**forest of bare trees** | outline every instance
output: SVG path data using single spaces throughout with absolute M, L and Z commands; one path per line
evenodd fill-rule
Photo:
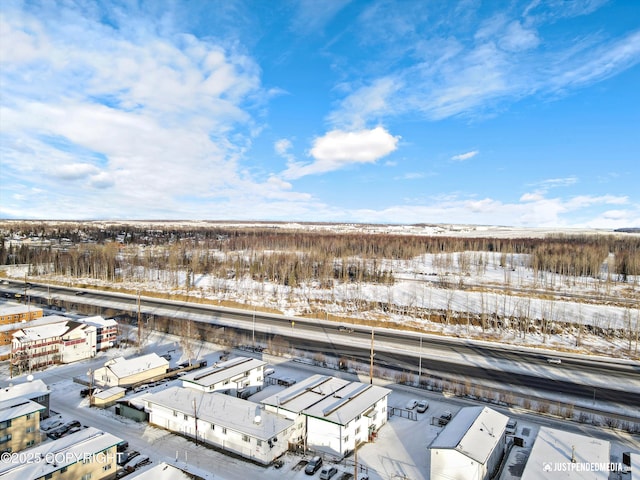
M 626 282 L 640 275 L 640 237 L 619 235 L 557 235 L 544 238 L 471 238 L 373 234 L 346 234 L 253 227 L 194 227 L 146 228 L 134 225 L 105 227 L 88 223 L 0 222 L 0 264 L 30 264 L 35 272 L 44 272 L 78 278 L 90 278 L 115 282 L 127 278 L 149 278 L 149 272 L 166 272 L 189 271 L 192 275 L 207 274 L 222 278 L 241 278 L 248 275 L 252 279 L 294 287 L 311 281 L 323 287 L 333 282 L 365 282 L 387 284 L 394 282 L 393 272 L 385 268 L 384 260 L 408 260 L 426 253 L 481 252 L 501 253 L 505 267 L 511 254 L 527 254 L 530 269 L 537 273 L 553 273 L 573 277 L 605 278 L 615 282 Z M 461 271 L 482 268 L 483 256 L 463 254 L 456 257 Z M 31 242 L 6 242 L 16 238 L 28 238 Z

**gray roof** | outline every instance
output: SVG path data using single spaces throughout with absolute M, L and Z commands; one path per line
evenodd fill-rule
M 263 440 L 268 440 L 292 426 L 294 422 L 273 413 L 262 410 L 259 404 L 231 396 L 219 393 L 208 393 L 186 388 L 173 387 L 144 397 L 145 402 L 162 406 L 193 417 L 194 413 L 194 399 L 196 404 L 195 412 L 198 419 L 215 425 L 219 425 L 249 436 Z M 260 416 L 260 423 L 255 422 L 256 416 Z
M 487 407 L 468 407 L 460 410 L 433 441 L 430 446 L 431 449 L 454 449 L 480 463 L 484 465 L 501 439 L 509 419 L 508 417 Z
M 302 414 L 321 419 L 344 426 L 359 415 L 367 413 L 376 403 L 389 395 L 392 391 L 382 387 L 321 375 L 314 375 L 286 389 L 278 394 L 270 396 L 262 401 L 263 404 L 281 408 L 298 414 Z
M 29 458 L 40 458 L 45 460 L 41 462 L 14 464 L 0 464 L 0 477 L 4 480 L 17 480 L 36 479 L 57 471 L 66 466 L 76 462 L 77 457 L 81 459 L 83 455 L 97 453 L 118 444 L 122 439 L 92 427 L 89 427 L 51 442 L 46 442 L 28 450 Z M 51 459 L 57 463 L 49 463 L 46 459 Z
M 188 382 L 203 386 L 208 387 L 242 374 L 247 371 L 266 365 L 266 362 L 252 358 L 246 357 L 239 357 L 223 362 L 192 372 L 181 377 L 182 382 Z

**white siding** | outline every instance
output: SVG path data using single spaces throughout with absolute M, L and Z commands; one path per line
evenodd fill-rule
M 484 476 L 484 470 L 482 466 L 467 456 L 453 449 L 431 449 L 430 461 L 431 465 L 430 469 L 431 471 L 430 480 L 483 480 Z

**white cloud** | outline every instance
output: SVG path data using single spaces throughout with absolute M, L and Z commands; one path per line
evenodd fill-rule
M 351 164 L 368 163 L 374 163 L 381 158 L 396 150 L 400 137 L 391 135 L 387 130 L 380 126 L 373 129 L 367 130 L 350 131 L 334 130 L 329 132 L 323 136 L 315 139 L 309 154 L 315 160 L 309 164 L 297 163 L 290 164 L 282 174 L 284 178 L 295 179 L 308 175 L 324 173 L 341 169 Z
M 57 177 L 64 180 L 74 180 L 84 178 L 92 174 L 96 174 L 98 170 L 96 166 L 86 163 L 72 163 L 70 164 L 54 165 L 52 174 Z
M 479 152 L 478 150 L 473 150 L 475 151 L 470 151 L 462 154 L 458 154 L 451 157 L 451 160 L 456 161 L 465 161 L 470 159 L 476 156 Z

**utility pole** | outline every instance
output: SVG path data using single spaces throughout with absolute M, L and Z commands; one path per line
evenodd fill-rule
M 137 312 L 138 334 L 138 348 L 140 349 L 142 345 L 142 330 L 141 313 L 141 309 L 140 292 L 138 289 L 137 294 L 138 292 L 137 303 Z
M 419 372 L 418 383 L 420 384 L 421 377 L 422 373 L 422 337 L 420 337 L 420 342 L 419 361 Z
M 194 413 L 195 431 L 195 442 L 197 446 L 198 444 L 198 432 L 197 415 L 196 400 L 194 397 L 193 402 Z
M 373 384 L 373 370 L 374 354 L 375 356 L 374 349 L 374 329 L 372 326 L 371 335 L 371 342 L 370 363 L 370 384 Z

